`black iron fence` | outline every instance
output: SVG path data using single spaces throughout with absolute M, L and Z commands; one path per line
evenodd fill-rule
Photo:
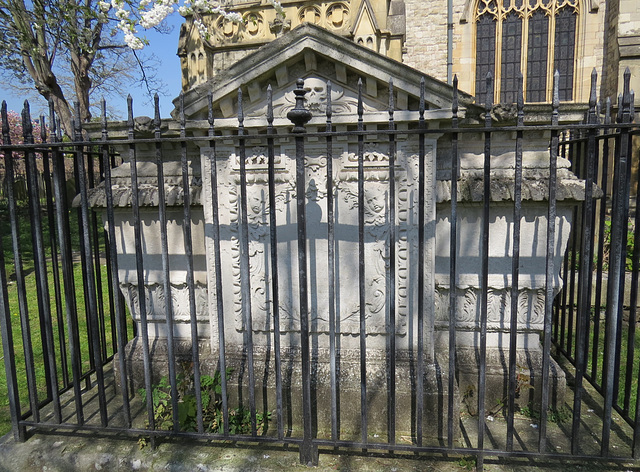
M 291 133 L 276 133 L 270 107 L 261 130 L 245 129 L 240 91 L 237 130 L 217 130 L 211 103 L 205 133 L 192 133 L 183 113 L 175 135 L 162 126 L 157 107 L 152 136 L 136 136 L 131 102 L 125 137 L 110 138 L 112 127 L 104 120 L 98 137 L 78 130 L 69 142 L 62 141 L 52 109 L 50 135 L 33 145 L 28 108 L 24 114 L 24 144 L 11 144 L 4 107 L 2 152 L 25 156 L 29 208 L 22 208 L 15 199 L 12 158 L 5 158 L 7 189 L 0 237 L 0 316 L 11 429 L 20 441 L 40 430 L 83 429 L 127 434 L 152 440 L 167 436 L 295 444 L 304 463 L 317 462 L 319 450 L 339 448 L 432 454 L 474 455 L 480 469 L 485 457 L 528 457 L 630 460 L 640 456 L 638 375 L 640 356 L 635 329 L 640 244 L 629 187 L 630 161 L 639 158 L 628 73 L 614 119 L 611 105 L 596 103 L 595 84 L 584 124 L 561 125 L 557 89 L 547 124 L 526 122 L 521 93 L 513 125 L 494 124 L 488 98 L 483 123 L 462 122 L 454 85 L 450 120 L 436 130 L 426 125 L 423 91 L 414 121 L 399 131 L 394 120 L 393 85 L 386 128 L 365 129 L 361 94 L 351 129 L 336 131 L 328 102 L 325 131 L 308 132 L 303 86 L 296 88 L 297 104 L 288 117 L 295 124 Z M 194 149 L 206 148 L 209 158 L 210 228 L 213 284 L 209 288 L 214 363 L 206 361 L 197 303 L 192 224 L 182 224 L 188 317 L 181 324 L 188 327 L 187 349 L 174 336 L 179 323 L 172 303 L 164 303 L 161 323 L 150 319 L 145 277 L 144 210 L 150 206 L 140 185 L 138 154 L 142 148 L 152 151 L 156 182 L 165 182 L 166 144 L 179 156 L 181 176 L 177 192 L 182 221 L 192 223 L 201 209 L 190 168 Z M 383 383 L 385 411 L 382 432 L 374 424 L 372 374 L 367 292 L 367 243 L 365 141 L 373 134 L 386 145 L 387 221 L 397 221 L 397 147 L 399 138 L 413 141 L 417 150 L 417 201 L 410 203 L 417 213 L 415 282 L 418 292 L 409 335 L 399 333 L 397 303 L 396 244 L 402 237 L 392 223 L 386 235 L 386 299 Z M 247 148 L 260 141 L 266 150 L 268 208 L 276 208 L 276 146 L 285 139 L 295 143 L 295 241 L 299 326 L 281 334 L 277 224 L 275 211 L 265 212 L 270 252 L 268 268 L 271 302 L 267 349 L 256 348 L 253 321 L 261 307 L 251 307 L 250 225 L 247 196 Z M 425 306 L 425 233 L 430 223 L 425 197 L 428 176 L 426 140 L 433 138 L 450 150 L 450 172 L 449 197 L 439 202 L 437 218 L 449 221 L 445 275 L 453 282 L 459 277 L 461 206 L 475 208 L 481 221 L 477 310 L 472 327 L 459 328 L 459 290 L 453 289 L 436 303 L 446 303 L 448 328 L 435 324 L 433 307 Z M 523 160 L 530 131 L 548 139 L 542 220 L 546 237 L 540 363 L 524 372 L 516 351 L 523 348 L 519 334 L 531 331 L 518 315 L 523 195 Z M 509 239 L 510 295 L 501 329 L 504 394 L 497 409 L 488 397 L 488 339 L 496 330 L 490 326 L 490 233 L 496 201 L 493 147 L 498 136 L 508 136 L 513 152 L 508 213 L 514 217 Z M 356 348 L 348 364 L 335 300 L 339 289 L 335 202 L 342 190 L 334 186 L 334 152 L 340 139 L 353 139 L 356 148 L 357 276 L 352 289 L 358 293 Z M 326 369 L 319 368 L 318 334 L 311 320 L 312 285 L 309 280 L 305 145 L 311 140 L 325 146 L 326 168 L 326 276 L 328 291 Z M 216 151 L 230 142 L 238 154 L 238 219 L 242 346 L 229 346 L 224 300 L 227 295 L 223 259 Z M 583 180 L 582 195 L 573 202 L 573 226 L 563 267 L 554 267 L 559 231 L 558 201 L 569 201 L 558 193 L 558 161 L 570 159 L 573 173 Z M 135 304 L 125 304 L 120 278 L 117 232 L 124 207 L 133 230 Z M 160 227 L 160 263 L 165 300 L 171 300 L 171 259 L 167 227 L 170 219 L 165 185 L 157 185 L 154 207 Z M 470 187 L 459 188 L 469 172 L 459 149 L 479 135 L 484 139 L 477 200 L 464 195 Z M 477 370 L 474 389 L 460 391 L 458 346 L 464 334 L 471 333 Z M 571 383 L 565 406 L 555 401 L 553 345 Z M 124 205 L 112 174 L 123 158 L 129 165 L 130 193 Z M 159 377 L 152 321 L 165 326 L 166 352 Z M 75 158 L 75 205 L 68 200 L 63 162 L 66 155 Z M 343 418 L 354 407 L 360 423 L 357 432 L 345 431 Z M 46 162 L 43 183 L 36 180 L 35 153 Z M 416 340 L 399 354 L 395 341 L 403 336 Z M 559 269 L 565 286 L 558 295 L 553 276 Z M 410 425 L 400 424 L 400 408 L 410 409 Z M 348 377 L 356 378 L 357 394 L 347 393 Z M 241 352 L 242 364 L 232 364 L 231 353 Z M 429 410 L 439 432 L 425 423 Z M 436 350 L 433 340 L 440 332 L 443 341 Z M 319 427 L 323 415 L 329 419 L 326 431 Z M 408 359 L 407 378 L 402 378 L 404 358 Z M 329 393 L 323 404 L 320 389 Z M 140 353 L 136 370 L 134 350 Z M 536 395 L 525 395 L 534 386 Z

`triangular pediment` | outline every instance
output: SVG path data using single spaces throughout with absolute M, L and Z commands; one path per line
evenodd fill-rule
M 326 111 L 330 90 L 331 100 L 331 111 L 333 116 L 340 115 L 348 115 L 353 116 L 357 114 L 358 96 L 357 90 L 336 82 L 330 78 L 316 71 L 310 71 L 309 73 L 301 77 L 304 81 L 304 90 L 308 92 L 305 96 L 305 108 L 309 109 L 314 116 L 326 115 Z M 290 82 L 272 92 L 272 106 L 274 118 L 286 118 L 288 112 L 295 108 L 295 95 L 293 91 L 296 87 L 296 80 L 291 80 Z M 245 108 L 244 113 L 246 117 L 266 117 L 268 105 L 265 88 L 263 98 L 255 103 L 251 103 Z M 363 95 L 363 113 L 374 113 L 388 110 L 388 104 L 378 99 Z M 388 99 L 388 94 L 384 96 Z
M 426 109 L 430 111 L 441 110 L 450 110 L 453 94 L 452 86 L 424 74 L 406 65 L 362 47 L 347 39 L 311 24 L 304 24 L 245 57 L 214 78 L 187 91 L 184 95 L 184 107 L 185 117 L 192 120 L 207 119 L 209 97 L 211 93 L 215 118 L 234 118 L 238 112 L 238 97 L 241 90 L 244 116 L 250 117 L 266 117 L 267 87 L 272 89 L 275 117 L 286 117 L 286 112 L 293 107 L 293 89 L 298 78 L 303 78 L 308 91 L 307 104 L 316 119 L 325 115 L 327 81 L 332 83 L 332 109 L 334 116 L 353 115 L 356 111 L 359 82 L 361 82 L 364 110 L 369 115 L 388 111 L 389 103 L 389 81 L 393 82 L 394 109 L 400 111 L 418 111 L 421 81 L 424 81 Z M 461 93 L 461 104 L 472 103 L 472 97 Z M 173 113 L 175 119 L 179 112 L 177 108 Z M 179 98 L 173 103 L 179 107 Z

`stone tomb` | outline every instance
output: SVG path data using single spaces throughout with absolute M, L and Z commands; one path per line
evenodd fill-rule
M 424 296 L 425 424 L 437 424 L 428 434 L 446 436 L 449 307 L 450 136 L 429 133 L 426 140 L 425 172 L 424 285 L 418 288 L 418 142 L 416 136 L 398 134 L 396 162 L 396 221 L 389 221 L 388 137 L 375 131 L 388 128 L 388 81 L 394 79 L 395 123 L 400 132 L 416 125 L 421 73 L 316 27 L 305 24 L 229 67 L 224 76 L 193 88 L 184 97 L 188 131 L 194 135 L 206 133 L 207 93 L 212 91 L 217 128 L 227 135 L 237 130 L 237 88 L 244 89 L 249 256 L 248 284 L 242 282 L 239 240 L 240 151 L 236 139 L 218 141 L 214 151 L 205 140 L 189 149 L 195 276 L 196 311 L 202 366 L 209 373 L 216 368 L 219 353 L 215 263 L 221 263 L 226 364 L 233 368 L 231 396 L 248 406 L 246 309 L 251 306 L 255 390 L 258 408 L 275 409 L 274 337 L 269 224 L 270 211 L 275 211 L 277 224 L 278 285 L 285 428 L 300 427 L 300 356 L 295 169 L 295 147 L 293 139 L 275 136 L 276 208 L 268 207 L 266 141 L 250 137 L 266 127 L 266 85 L 273 84 L 275 127 L 280 135 L 292 129 L 285 115 L 294 105 L 292 91 L 299 76 L 307 89 L 306 107 L 314 113 L 306 131 L 324 131 L 328 80 L 332 82 L 333 124 L 338 131 L 352 129 L 356 121 L 357 79 L 363 79 L 365 142 L 365 251 L 367 400 L 371 432 L 387 431 L 389 319 L 389 232 L 395 225 L 395 321 L 397 430 L 410 431 L 415 415 L 418 295 Z M 314 411 L 320 436 L 330 429 L 329 303 L 335 303 L 337 336 L 340 427 L 344 434 L 358 434 L 360 426 L 360 333 L 358 282 L 357 136 L 343 136 L 333 140 L 336 282 L 336 298 L 330 301 L 328 281 L 326 183 L 327 150 L 324 138 L 309 137 L 305 143 L 309 313 Z M 539 333 L 543 329 L 547 224 L 548 134 L 537 131 L 526 134 L 524 155 L 517 349 L 519 377 L 534 388 L 523 389 L 522 404 L 540 396 L 541 352 Z M 481 306 L 482 136 L 466 135 L 459 148 L 458 264 L 456 328 L 456 373 L 455 412 L 465 406 L 473 413 L 478 379 L 479 329 Z M 487 409 L 499 403 L 507 393 L 512 253 L 514 140 L 510 132 L 493 134 L 488 304 Z M 161 270 L 154 149 L 137 148 L 142 199 L 145 291 L 154 379 L 167 371 L 164 279 Z M 189 358 L 191 341 L 182 226 L 179 149 L 165 142 L 165 186 L 170 218 L 168 229 L 176 344 L 180 357 Z M 129 163 L 114 170 L 120 286 L 135 321 L 140 322 L 130 203 Z M 569 170 L 569 161 L 558 160 L 558 205 L 553 259 L 555 263 L 554 292 L 562 288 L 558 273 L 569 235 L 572 206 L 584 196 L 584 185 Z M 452 88 L 425 76 L 428 128 L 446 127 L 450 123 Z M 214 260 L 210 165 L 217 166 L 222 260 Z M 127 348 L 132 383 L 142 382 L 141 339 L 134 339 Z M 552 402 L 564 400 L 565 375 L 552 361 Z M 477 111 L 468 95 L 461 94 L 461 117 L 472 123 Z M 92 195 L 93 206 L 104 204 L 99 191 Z M 167 122 L 169 135 L 179 124 Z

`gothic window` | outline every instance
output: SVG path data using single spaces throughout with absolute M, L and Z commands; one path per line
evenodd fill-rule
M 579 11 L 578 0 L 479 0 L 475 12 L 476 40 L 476 69 L 475 92 L 478 103 L 484 103 L 487 97 L 486 76 L 489 71 L 494 77 L 493 102 L 515 103 L 518 86 L 518 71 L 525 77 L 523 85 L 526 102 L 545 102 L 551 100 L 551 88 L 553 73 L 556 69 L 560 71 L 560 100 L 569 101 L 573 99 L 573 88 L 577 18 Z

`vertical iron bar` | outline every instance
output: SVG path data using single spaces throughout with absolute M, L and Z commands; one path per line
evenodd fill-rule
M 610 132 L 610 128 L 604 128 L 604 132 L 602 168 L 602 173 L 600 183 L 603 195 L 599 202 L 599 222 L 598 233 L 597 266 L 596 273 L 598 274 L 596 282 L 594 312 L 594 328 L 592 346 L 591 365 L 591 382 L 595 385 L 602 385 L 602 380 L 598 381 L 598 363 L 601 350 L 599 343 L 600 341 L 600 325 L 602 294 L 603 268 L 604 261 L 605 223 L 607 216 L 607 205 L 609 190 L 609 144 L 610 140 L 607 136 Z M 611 101 L 608 96 L 606 103 L 605 119 L 604 123 L 606 127 L 611 124 Z
M 621 315 L 620 293 L 625 261 L 623 257 L 625 251 L 627 226 L 625 207 L 629 197 L 629 183 L 627 163 L 630 137 L 629 130 L 626 126 L 631 120 L 631 109 L 629 84 L 631 71 L 627 68 L 624 74 L 623 93 L 619 100 L 618 123 L 621 124 L 617 146 L 613 189 L 611 237 L 607 299 L 606 368 L 606 380 L 603 376 L 605 388 L 603 415 L 603 425 L 601 455 L 606 456 L 609 450 L 612 406 L 615 400 L 614 394 L 615 360 L 616 355 L 615 348 L 618 336 L 618 319 Z M 638 451 L 638 422 L 636 422 L 634 433 L 634 457 Z
M 81 201 L 81 210 L 82 230 L 81 239 L 84 244 L 83 270 L 86 277 L 88 302 L 88 311 L 87 315 L 89 321 L 88 330 L 91 334 L 92 352 L 98 390 L 99 407 L 102 426 L 107 426 L 108 420 L 103 367 L 103 361 L 101 353 L 99 331 L 95 276 L 92 259 L 92 249 L 89 230 L 89 208 L 85 166 L 82 143 L 76 146 L 76 160 L 78 164 L 78 171 Z M 76 101 L 76 115 L 74 133 L 74 140 L 77 144 L 82 142 L 82 133 L 79 109 L 79 105 Z
M 152 381 L 151 362 L 149 348 L 149 343 L 147 309 L 144 273 L 142 240 L 138 180 L 136 147 L 134 141 L 134 127 L 132 98 L 129 94 L 127 98 L 128 116 L 128 140 L 130 141 L 128 150 L 130 167 L 131 185 L 131 201 L 133 216 L 134 236 L 138 300 L 138 314 L 140 321 L 140 334 L 142 338 L 143 363 L 147 416 L 149 428 L 153 431 L 156 427 L 152 394 Z M 151 436 L 151 446 L 155 447 L 155 437 Z
M 417 365 L 416 388 L 416 442 L 418 446 L 422 446 L 423 434 L 424 406 L 424 294 L 423 288 L 424 284 L 424 247 L 425 205 L 424 197 L 425 189 L 425 133 L 426 127 L 424 118 L 425 108 L 425 81 L 423 76 L 420 86 L 419 109 L 419 126 L 418 181 L 418 242 L 417 307 Z
M 274 341 L 274 352 L 276 392 L 276 407 L 278 438 L 282 440 L 284 436 L 281 361 L 280 335 L 279 288 L 277 234 L 276 201 L 275 153 L 273 136 L 275 132 L 273 125 L 274 119 L 272 89 L 270 84 L 267 89 L 267 121 L 268 179 L 270 234 L 272 299 Z
M 563 266 L 562 271 L 564 283 L 562 294 L 562 312 L 560 317 L 559 341 L 560 349 L 564 351 L 567 358 L 570 358 L 569 354 L 566 349 L 566 342 L 565 344 L 566 333 L 567 307 L 572 301 L 573 284 L 571 275 L 573 272 L 573 257 L 575 246 L 575 231 L 570 232 L 570 240 L 568 244 L 567 250 L 563 259 Z M 562 158 L 570 161 L 572 172 L 577 173 L 577 164 L 574 158 L 574 145 L 570 142 L 573 138 L 576 132 L 572 131 L 568 133 L 568 142 L 562 148 Z M 577 221 L 577 215 L 575 204 L 572 210 L 572 221 Z
M 77 424 L 81 426 L 84 422 L 81 385 L 81 364 L 77 320 L 76 287 L 73 268 L 73 255 L 71 245 L 68 204 L 66 196 L 66 188 L 64 162 L 64 156 L 56 146 L 52 151 L 56 223 L 60 242 L 60 251 L 64 288 L 67 330 L 71 361 L 72 377 Z M 51 139 L 54 144 L 61 141 L 56 133 L 57 125 L 53 102 L 49 102 L 50 121 L 52 126 Z
M 225 331 L 221 256 L 220 239 L 219 205 L 218 196 L 216 150 L 213 108 L 213 99 L 211 91 L 208 96 L 209 147 L 211 148 L 211 181 L 213 228 L 215 266 L 216 288 L 219 356 L 221 391 L 222 410 L 223 416 L 223 432 L 225 436 L 229 436 L 229 414 L 227 390 L 226 362 L 225 345 Z
M 45 365 L 45 375 L 47 379 L 47 391 L 53 403 L 54 419 L 57 424 L 62 422 L 60 402 L 58 388 L 57 369 L 49 287 L 44 248 L 42 220 L 39 199 L 39 191 L 37 179 L 38 173 L 35 160 L 35 152 L 28 150 L 25 154 L 30 219 L 32 223 L 32 243 L 35 269 L 42 347 Z M 32 131 L 33 129 L 28 102 L 25 101 L 22 117 L 24 140 L 25 145 L 34 143 Z
M 300 319 L 301 342 L 303 423 L 303 441 L 300 447 L 300 462 L 309 465 L 317 465 L 317 448 L 313 443 L 313 424 L 311 398 L 311 364 L 309 346 L 309 324 L 307 276 L 306 231 L 305 172 L 304 126 L 311 118 L 311 111 L 304 109 L 304 97 L 306 93 L 303 80 L 298 78 L 294 92 L 296 100 L 295 108 L 288 113 L 287 118 L 295 125 L 291 132 L 296 134 L 295 140 L 296 154 L 296 197 L 297 219 L 297 247 L 298 255 Z
M 396 143 L 394 116 L 394 92 L 392 78 L 389 82 L 389 121 L 388 125 L 390 133 L 389 138 L 389 225 L 389 293 L 387 297 L 388 302 L 388 323 L 386 331 L 388 339 L 388 351 L 387 356 L 388 370 L 387 374 L 388 382 L 388 440 L 389 444 L 395 444 L 396 404 L 396 289 L 396 201 L 395 173 Z
M 176 364 L 174 333 L 174 318 L 169 260 L 169 255 L 167 229 L 167 217 L 165 184 L 163 161 L 161 124 L 159 104 L 159 97 L 155 93 L 154 100 L 154 133 L 158 199 L 158 213 L 160 228 L 161 250 L 163 281 L 163 287 L 165 303 L 165 315 L 167 331 L 167 343 L 168 371 L 171 395 L 173 430 L 177 432 L 180 428 L 178 410 L 178 398 Z
M 339 439 L 339 423 L 337 371 L 336 332 L 335 259 L 335 226 L 333 172 L 333 143 L 331 134 L 332 130 L 332 83 L 328 80 L 327 85 L 326 120 L 327 170 L 327 190 L 328 262 L 328 289 L 330 362 L 331 404 L 331 437 L 334 442 Z
M 629 216 L 629 196 L 624 201 L 624 212 L 625 230 L 623 238 L 622 253 L 621 257 L 622 263 L 622 269 L 619 290 L 619 309 L 621 312 L 617 319 L 617 324 L 616 355 L 614 367 L 614 392 L 613 397 L 616 404 L 619 405 L 618 399 L 619 395 L 621 370 L 622 336 L 622 324 L 623 320 L 622 311 L 624 309 L 625 287 L 626 281 L 625 272 L 627 256 L 627 236 Z M 630 185 L 632 172 L 631 143 L 631 136 L 628 141 L 629 148 L 627 152 L 628 157 L 627 162 L 627 174 L 629 181 L 627 185 Z M 630 103 L 634 104 L 634 91 L 630 91 Z M 634 121 L 633 110 L 630 110 L 630 122 Z
M 103 362 L 108 358 L 106 346 L 106 332 L 103 293 L 99 238 L 97 216 L 93 210 L 90 214 L 90 220 L 91 230 L 90 239 L 94 245 L 93 258 L 93 269 L 95 273 L 97 313 L 101 351 Z M 94 155 L 91 146 L 87 154 L 87 162 L 88 188 L 91 189 L 96 186 Z
M 13 164 L 13 152 L 10 148 L 5 150 L 5 177 L 11 231 L 11 235 L 14 258 L 14 268 L 16 279 L 21 329 L 30 407 L 34 422 L 40 422 L 40 414 L 35 372 L 29 310 L 26 297 L 25 278 L 20 250 L 19 237 L 19 227 L 20 221 L 17 210 L 17 204 L 15 200 L 14 181 L 15 176 Z M 11 144 L 6 104 L 3 101 L 2 114 L 3 140 L 6 146 Z
M 54 296 L 56 312 L 58 341 L 60 348 L 60 364 L 62 373 L 63 385 L 66 388 L 69 384 L 69 377 L 67 360 L 66 343 L 64 332 L 64 318 L 62 306 L 62 300 L 58 252 L 58 245 L 55 228 L 55 217 L 52 184 L 52 177 L 49 162 L 51 154 L 46 151 L 42 151 L 43 171 L 43 180 L 45 185 L 47 221 L 49 232 L 49 243 L 51 251 L 52 272 L 54 287 Z M 41 131 L 41 143 L 47 143 L 47 136 L 45 122 L 45 118 L 42 114 L 40 117 Z
M 196 400 L 197 411 L 196 415 L 198 432 L 203 434 L 204 430 L 202 396 L 200 379 L 201 375 L 198 336 L 198 329 L 195 296 L 195 292 L 194 271 L 191 221 L 191 198 L 187 152 L 186 129 L 184 106 L 184 95 L 182 92 L 179 99 L 180 111 L 180 135 L 182 180 L 183 198 L 183 235 L 186 261 L 187 265 L 186 272 L 186 282 L 188 289 L 191 334 L 192 354 L 192 358 L 194 373 L 194 385 Z
M 584 211 L 586 199 L 580 211 L 576 208 L 576 219 L 572 221 L 579 223 L 573 226 L 578 230 L 574 232 L 574 242 L 571 266 L 571 283 L 572 285 L 567 334 L 567 352 L 569 357 L 575 364 L 577 356 L 577 346 L 578 336 L 577 325 L 580 314 L 581 294 L 582 287 L 581 278 L 581 263 L 584 253 L 583 249 L 584 239 L 583 235 L 584 231 L 583 225 L 585 224 Z M 576 173 L 579 178 L 586 179 L 588 171 L 588 158 L 584 138 L 584 130 L 579 130 L 578 135 L 579 139 L 575 145 L 577 150 L 575 154 L 576 164 Z M 583 120 L 580 124 L 585 124 Z
M 9 403 L 9 410 L 11 417 L 11 427 L 14 439 L 23 443 L 26 439 L 26 431 L 24 427 L 20 425 L 21 407 L 17 378 L 11 316 L 8 297 L 6 270 L 4 255 L 4 249 L 2 243 L 2 234 L 0 234 L 0 331 L 2 338 L 3 353 L 6 376 L 7 392 Z M 9 137 L 10 133 L 7 116 L 7 106 L 5 101 L 3 101 L 0 111 L 2 122 L 2 128 L 3 144 L 8 145 L 10 141 Z M 9 149 L 4 149 L 5 158 L 12 159 L 12 151 Z M 11 175 L 6 174 L 4 179 L 11 179 Z
M 89 292 L 90 288 L 87 278 L 87 271 L 84 269 L 87 267 L 85 241 L 83 237 L 84 229 L 88 224 L 83 219 L 82 209 L 79 205 L 75 210 L 77 219 L 77 230 L 80 237 L 78 238 L 80 257 L 81 261 L 80 266 L 82 269 L 82 289 L 84 304 L 84 318 L 85 322 L 88 351 L 88 357 L 89 365 L 88 372 L 82 372 L 85 382 L 85 389 L 89 390 L 91 386 L 90 374 L 95 368 L 94 348 L 92 324 L 90 319 L 91 313 Z M 84 165 L 84 158 L 81 146 L 74 149 L 73 156 L 73 168 L 75 183 L 75 189 L 76 195 L 81 193 L 80 185 L 79 160 L 82 159 Z M 79 319 L 76 325 L 78 328 L 74 333 L 77 337 L 76 345 L 80 347 L 80 326 Z M 85 365 L 82 359 L 82 348 L 77 352 L 81 358 L 80 362 L 81 367 Z M 74 120 L 73 127 L 75 132 L 76 125 Z M 74 134 L 73 140 L 78 141 Z M 79 153 L 77 149 L 80 149 Z
M 635 379 L 633 374 L 636 351 L 636 345 L 635 341 L 637 320 L 638 282 L 640 270 L 640 231 L 638 227 L 639 220 L 636 213 L 634 224 L 634 231 L 631 278 L 630 287 L 628 328 L 627 339 L 627 355 L 625 371 L 625 380 L 623 410 L 626 416 L 629 416 L 630 403 L 632 384 Z M 636 187 L 635 208 L 637 209 L 640 202 L 640 193 Z
M 487 73 L 486 82 L 487 95 L 485 109 L 484 169 L 483 174 L 483 199 L 482 240 L 481 253 L 482 263 L 481 274 L 480 331 L 478 393 L 478 447 L 479 451 L 477 460 L 478 470 L 483 470 L 484 456 L 482 451 L 484 447 L 486 375 L 486 357 L 488 305 L 489 242 L 489 237 L 491 189 L 490 185 L 491 169 L 490 165 L 491 157 L 491 114 L 493 102 L 493 79 L 491 73 Z
M 359 293 L 359 331 L 360 355 L 361 399 L 361 439 L 363 444 L 367 444 L 367 379 L 366 356 L 366 305 L 365 286 L 366 282 L 365 275 L 365 241 L 364 235 L 365 231 L 364 184 L 364 135 L 361 133 L 364 131 L 363 114 L 362 83 L 361 79 L 358 80 L 358 106 L 357 110 L 358 116 L 358 163 L 358 267 Z
M 558 131 L 552 128 L 551 134 L 548 193 L 547 240 L 546 255 L 545 288 L 545 305 L 543 343 L 543 354 L 541 381 L 542 388 L 541 405 L 540 409 L 541 413 L 539 428 L 539 439 L 538 452 L 546 452 L 547 411 L 549 400 L 549 378 L 551 342 L 552 314 L 554 295 L 554 264 L 556 232 L 557 206 L 556 207 Z M 559 72 L 555 71 L 554 76 L 552 105 L 553 109 L 551 121 L 552 126 L 557 126 L 559 121 Z
M 516 137 L 515 160 L 514 202 L 513 217 L 513 238 L 512 261 L 511 302 L 511 313 L 509 339 L 509 383 L 507 413 L 507 433 L 506 448 L 510 453 L 513 449 L 514 420 L 515 410 L 515 401 L 517 385 L 517 361 L 516 357 L 517 349 L 518 309 L 520 250 L 520 239 L 522 204 L 522 158 L 524 115 L 523 76 L 519 71 L 518 76 L 517 109 L 517 128 Z
M 594 172 L 596 161 L 596 128 L 589 128 L 588 133 L 587 150 L 585 164 L 585 200 L 583 206 L 582 220 L 581 225 L 582 239 L 580 251 L 579 304 L 576 313 L 576 350 L 574 398 L 572 432 L 572 453 L 577 454 L 579 450 L 579 436 L 582 395 L 582 385 L 584 373 L 586 369 L 585 342 L 591 304 L 589 287 L 591 279 L 593 215 L 593 194 Z M 598 123 L 598 118 L 596 112 L 596 95 L 597 75 L 594 68 L 591 77 L 591 91 L 587 124 L 594 125 Z
M 116 294 L 113 289 L 111 267 L 111 256 L 109 248 L 110 240 L 107 226 L 103 226 L 102 235 L 105 247 L 106 279 L 108 303 L 108 314 L 110 322 L 111 345 L 112 347 L 112 357 L 116 354 L 118 342 L 118 336 L 117 323 L 115 318 L 116 314 L 115 299 Z M 105 166 L 109 166 L 109 149 L 107 145 L 107 152 L 104 156 L 104 149 L 97 147 L 99 170 L 101 178 L 104 182 L 105 176 Z
M 458 133 L 453 131 L 451 141 L 452 152 L 451 159 L 451 204 L 450 227 L 450 263 L 449 272 L 450 276 L 449 309 L 449 351 L 448 394 L 448 417 L 447 444 L 449 448 L 453 448 L 454 424 L 454 391 L 456 384 L 455 372 L 456 352 L 456 322 L 457 298 L 457 201 L 459 165 L 458 160 Z M 458 79 L 456 74 L 453 80 L 452 125 L 453 130 L 458 130 Z M 424 107 L 424 88 L 422 85 L 421 90 L 421 128 L 424 127 L 423 119 Z M 425 226 L 423 221 L 419 228 Z
M 127 366 L 125 357 L 126 335 L 126 328 L 125 311 L 122 297 L 118 296 L 120 292 L 119 282 L 117 252 L 115 229 L 114 206 L 112 187 L 111 165 L 109 155 L 106 103 L 104 98 L 101 103 L 102 113 L 102 155 L 104 170 L 106 202 L 107 232 L 107 246 L 111 287 L 115 298 L 115 307 L 116 314 L 115 319 L 117 339 L 118 360 L 120 373 L 120 387 L 123 405 L 123 414 L 126 428 L 131 428 L 131 418 L 129 398 Z
M 238 88 L 238 124 L 239 146 L 240 174 L 240 254 L 241 272 L 242 302 L 246 343 L 249 392 L 249 398 L 251 422 L 251 432 L 253 436 L 257 434 L 255 399 L 255 389 L 253 339 L 251 289 L 249 251 L 249 243 L 247 205 L 246 153 L 243 106 L 242 101 L 242 90 Z

